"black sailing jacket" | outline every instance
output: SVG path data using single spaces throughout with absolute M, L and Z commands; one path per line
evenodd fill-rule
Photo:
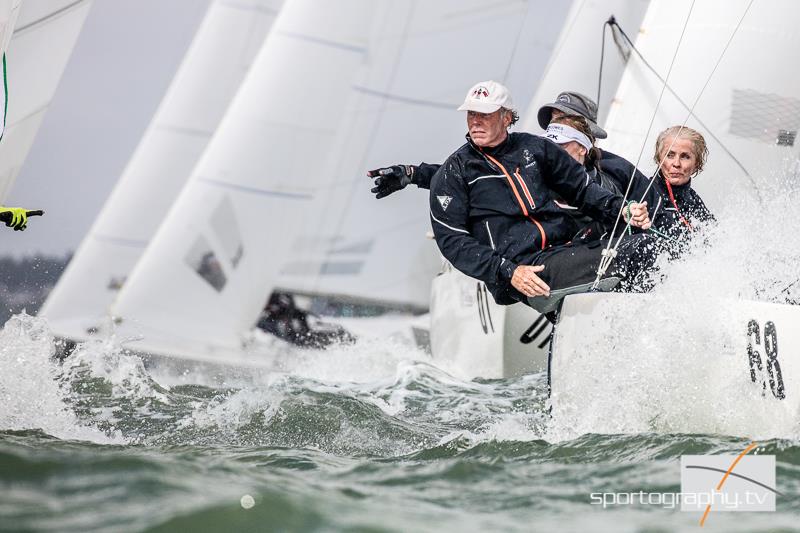
M 557 145 L 542 137 L 524 133 L 510 133 L 507 139 L 497 147 L 482 150 L 469 141 L 446 160 L 433 177 L 430 188 L 430 201 L 432 225 L 437 243 L 443 255 L 460 271 L 485 283 L 498 302 L 511 303 L 500 295 L 507 293 L 513 272 L 518 264 L 530 264 L 535 254 L 549 246 L 568 243 L 575 233 L 575 222 L 553 201 L 560 196 L 594 219 L 607 223 L 613 222 L 622 204 L 622 197 L 604 189 L 589 179 L 583 167 Z

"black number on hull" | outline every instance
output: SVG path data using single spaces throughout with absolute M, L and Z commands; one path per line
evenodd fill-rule
M 764 330 L 763 345 L 766 357 L 766 366 L 770 388 L 774 397 L 781 400 L 785 399 L 785 389 L 780 365 L 778 359 L 778 353 L 777 332 L 774 322 L 768 321 L 765 325 Z M 749 320 L 747 328 L 748 343 L 747 350 L 750 369 L 750 376 L 753 383 L 757 383 L 761 377 L 762 390 L 766 391 L 767 379 L 763 378 L 764 365 L 760 352 L 756 349 L 761 346 L 761 330 L 757 320 Z
M 486 288 L 484 284 L 479 282 L 476 287 L 477 295 L 477 304 L 480 323 L 485 334 L 489 334 L 489 328 L 493 334 L 495 332 L 492 320 L 489 302 L 489 296 Z
M 777 334 L 774 322 L 769 321 L 765 324 L 764 333 L 764 344 L 767 361 L 766 365 L 769 377 L 770 387 L 774 396 L 779 399 L 785 399 L 785 394 L 784 385 L 781 368 L 778 359 L 778 355 Z

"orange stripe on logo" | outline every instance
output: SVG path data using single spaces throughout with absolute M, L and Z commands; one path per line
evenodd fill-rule
M 753 442 L 743 451 L 739 454 L 728 469 L 719 483 L 716 488 L 716 491 L 719 492 L 732 471 L 741 459 L 750 451 L 757 446 L 757 443 Z M 708 505 L 701 519 L 700 524 L 701 527 L 704 526 L 704 523 L 711 509 L 711 504 Z

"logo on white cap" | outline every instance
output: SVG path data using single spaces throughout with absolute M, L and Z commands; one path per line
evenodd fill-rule
M 469 89 L 463 104 L 457 109 L 460 111 L 473 111 L 481 113 L 492 113 L 501 108 L 514 109 L 514 107 L 509 90 L 501 84 L 491 80 L 478 83 Z
M 476 87 L 472 92 L 472 97 L 478 99 L 482 97 L 489 97 L 489 92 L 483 85 Z

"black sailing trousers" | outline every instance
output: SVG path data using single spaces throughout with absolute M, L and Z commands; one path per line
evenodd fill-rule
M 530 264 L 535 265 L 544 265 L 545 269 L 537 274 L 554 290 L 563 289 L 594 282 L 604 248 L 609 244 L 607 239 L 586 243 L 573 243 L 548 248 L 537 253 Z M 651 289 L 657 276 L 654 269 L 655 262 L 660 253 L 668 249 L 666 240 L 649 234 L 640 233 L 624 236 L 617 249 L 617 254 L 604 276 L 622 278 L 618 289 L 627 292 L 644 292 Z

